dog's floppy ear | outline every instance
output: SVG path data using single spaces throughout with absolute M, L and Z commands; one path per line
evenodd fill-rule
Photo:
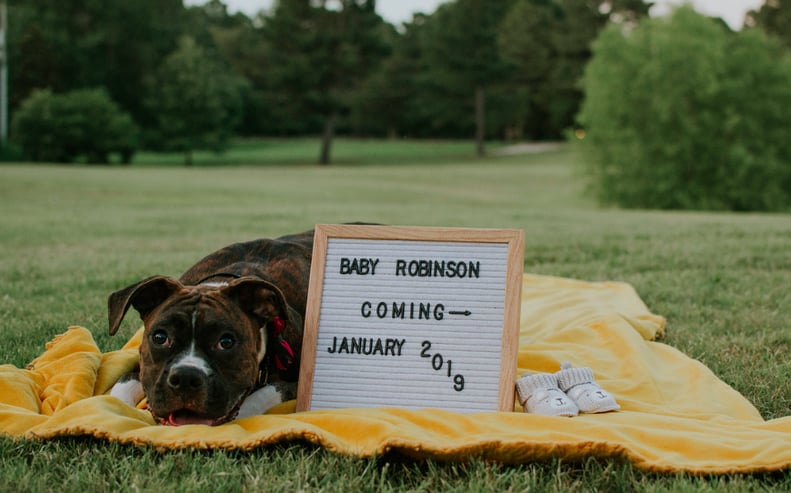
M 265 322 L 277 317 L 288 319 L 288 306 L 281 290 L 275 285 L 270 282 L 256 277 L 246 276 L 234 280 L 222 289 L 229 298 L 236 300 L 242 310 Z
M 233 281 L 227 286 L 222 288 L 231 299 L 235 299 L 242 310 L 256 317 L 267 330 L 267 353 L 273 355 L 270 359 L 272 369 L 280 374 L 282 378 L 291 381 L 296 381 L 298 374 L 298 364 L 301 352 L 303 327 L 304 323 L 302 316 L 295 310 L 289 306 L 282 292 L 276 285 L 256 277 L 243 277 Z
M 108 299 L 109 335 L 115 335 L 129 307 L 133 306 L 139 313 L 142 319 L 174 293 L 185 287 L 177 280 L 170 277 L 157 275 L 149 277 L 111 294 Z

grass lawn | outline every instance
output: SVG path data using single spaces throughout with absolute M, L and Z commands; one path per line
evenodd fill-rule
M 462 226 L 524 229 L 526 236 L 525 271 L 590 280 L 617 280 L 632 283 L 651 310 L 669 318 L 666 342 L 700 361 L 753 402 L 767 420 L 791 414 L 791 290 L 791 215 L 634 211 L 600 208 L 583 194 L 584 185 L 574 167 L 579 158 L 569 149 L 540 154 L 474 160 L 470 143 L 430 142 L 338 141 L 335 150 L 336 164 L 324 168 L 313 164 L 319 144 L 311 140 L 284 141 L 242 142 L 224 157 L 196 155 L 196 167 L 184 168 L 180 156 L 142 154 L 132 167 L 0 165 L 0 362 L 23 367 L 42 351 L 45 343 L 74 323 L 90 328 L 102 350 L 118 349 L 140 323 L 131 314 L 116 338 L 106 336 L 106 295 L 154 272 L 177 276 L 198 258 L 227 243 L 305 230 L 317 223 L 365 221 L 404 225 Z M 336 456 L 317 448 L 299 444 L 258 450 L 252 453 L 179 451 L 166 453 L 79 439 L 45 442 L 0 440 L 0 472 L 9 491 L 77 490 L 98 491 L 239 491 L 243 490 L 416 491 L 716 490 L 790 490 L 789 474 L 707 477 L 646 474 L 620 462 L 545 463 L 505 466 L 474 460 L 466 464 L 416 463 L 393 456 L 369 461 Z
M 439 140 L 430 142 L 410 140 L 384 142 L 377 139 L 353 139 L 337 138 L 333 140 L 332 153 L 333 164 L 347 165 L 421 163 L 428 163 L 469 161 L 474 159 L 472 143 L 467 141 Z M 225 152 L 219 154 L 208 151 L 196 151 L 193 156 L 193 166 L 276 165 L 314 165 L 318 160 L 321 143 L 318 139 L 241 139 Z M 134 156 L 134 164 L 141 166 L 184 166 L 184 154 L 176 152 L 164 153 L 140 152 Z M 503 145 L 499 143 L 491 143 L 488 148 L 493 150 Z

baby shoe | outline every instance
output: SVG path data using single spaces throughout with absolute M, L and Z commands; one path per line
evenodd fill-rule
M 586 413 L 601 413 L 621 409 L 611 394 L 600 387 L 594 380 L 593 371 L 589 368 L 572 368 L 571 363 L 565 362 L 561 364 L 561 370 L 555 374 L 558 383 L 559 389 L 566 393 L 575 403 L 581 412 Z
M 526 373 L 517 381 L 516 386 L 518 395 L 525 412 L 554 416 L 576 416 L 579 411 L 574 402 L 558 388 L 558 383 L 555 374 L 540 373 L 531 375 Z

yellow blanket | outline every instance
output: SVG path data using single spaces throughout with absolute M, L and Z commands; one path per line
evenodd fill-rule
M 473 455 L 511 464 L 560 456 L 572 460 L 589 456 L 625 458 L 643 470 L 706 473 L 758 472 L 785 469 L 791 465 L 791 416 L 765 422 L 751 404 L 700 363 L 663 344 L 651 341 L 664 331 L 664 318 L 651 314 L 631 287 L 621 283 L 592 283 L 549 277 L 524 275 L 518 371 L 556 371 L 562 361 L 592 368 L 598 383 L 617 397 L 622 411 L 565 418 L 514 412 L 463 415 L 440 410 L 358 409 L 293 413 L 293 402 L 282 405 L 275 414 L 252 417 L 212 428 L 200 425 L 177 427 L 156 426 L 147 411 L 134 409 L 103 393 L 136 362 L 139 332 L 122 350 L 101 354 L 88 330 L 75 326 L 48 344 L 45 352 L 26 369 L 0 365 L 0 434 L 43 439 L 71 435 L 85 435 L 131 444 L 146 444 L 163 448 L 192 447 L 250 449 L 296 439 L 306 440 L 338 453 L 369 457 L 395 450 L 413 457 L 460 461 Z

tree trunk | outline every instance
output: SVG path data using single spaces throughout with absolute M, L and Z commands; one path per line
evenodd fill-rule
M 334 131 L 337 114 L 335 110 L 333 110 L 328 117 L 325 126 L 323 134 L 321 152 L 319 160 L 319 164 L 324 165 L 330 165 L 330 158 L 332 142 L 334 135 Z
M 185 165 L 189 167 L 193 166 L 193 156 L 192 149 L 187 149 L 185 152 Z
M 479 158 L 485 156 L 485 97 L 484 88 L 481 86 L 477 86 L 475 90 L 475 111 L 476 133 L 476 152 Z

